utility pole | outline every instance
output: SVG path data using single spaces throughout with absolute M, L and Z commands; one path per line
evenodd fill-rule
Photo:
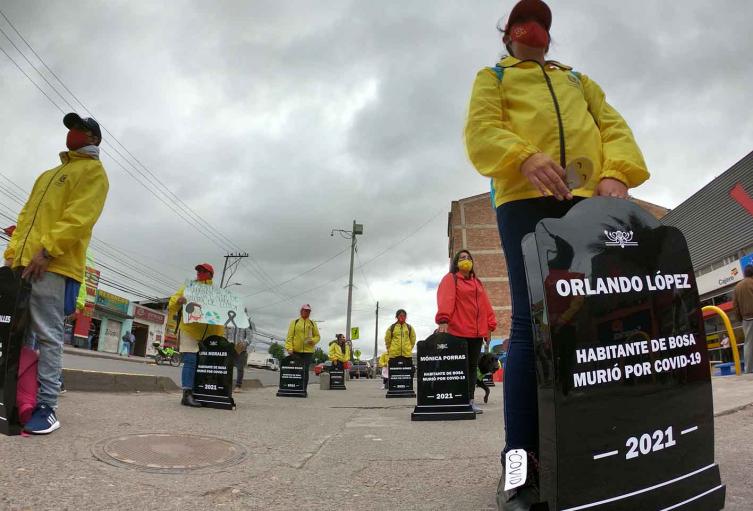
M 228 286 L 232 278 L 237 270 L 237 267 L 240 263 L 242 259 L 249 257 L 248 253 L 231 253 L 225 256 L 224 255 L 225 260 L 220 283 L 220 288 L 224 288 Z M 225 275 L 228 270 L 231 272 L 226 285 L 225 280 Z
M 378 346 L 379 324 L 379 303 L 377 300 L 376 307 L 375 318 L 376 322 L 375 333 L 374 350 L 373 363 L 373 367 L 376 376 L 376 372 L 378 355 Z
M 354 260 L 356 245 L 356 236 L 363 234 L 363 224 L 358 224 L 353 219 L 352 230 L 333 229 L 331 232 L 331 237 L 336 232 L 340 233 L 343 238 L 351 240 L 350 269 L 349 276 L 347 310 L 346 331 L 346 339 L 349 343 L 351 340 L 351 321 L 352 299 L 353 282 Z M 353 355 L 353 350 L 351 350 L 351 358 Z

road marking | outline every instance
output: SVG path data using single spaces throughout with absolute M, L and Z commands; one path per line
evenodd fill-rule
M 681 431 L 681 435 L 695 431 L 698 429 L 698 426 L 694 426 L 694 427 L 689 428 Z
M 612 456 L 617 454 L 620 452 L 617 450 L 613 450 L 615 451 L 612 451 L 596 455 L 592 456 L 594 460 L 600 459 Z

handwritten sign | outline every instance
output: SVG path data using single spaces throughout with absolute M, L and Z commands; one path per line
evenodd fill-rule
M 227 290 L 193 281 L 187 283 L 184 292 L 186 303 L 183 308 L 183 316 L 182 321 L 187 324 L 192 323 L 199 323 L 212 325 L 233 326 L 240 328 L 247 328 L 251 325 L 240 298 Z

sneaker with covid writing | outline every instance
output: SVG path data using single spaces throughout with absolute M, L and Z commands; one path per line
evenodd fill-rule
M 57 418 L 54 410 L 46 404 L 40 404 L 33 411 L 31 419 L 25 424 L 24 429 L 27 433 L 36 434 L 48 434 L 56 430 L 60 427 L 60 423 Z

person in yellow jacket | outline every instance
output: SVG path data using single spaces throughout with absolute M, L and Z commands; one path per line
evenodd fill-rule
M 316 344 L 320 341 L 320 335 L 316 323 L 310 319 L 311 307 L 309 304 L 303 304 L 300 309 L 300 317 L 291 321 L 289 326 L 285 344 L 286 351 L 292 356 L 296 356 L 302 360 L 304 365 L 304 388 L 307 388 L 309 377 L 309 369 L 315 348 Z
M 329 343 L 329 358 L 332 362 L 335 369 L 343 369 L 346 362 L 350 360 L 351 354 L 350 346 L 347 344 L 344 334 L 337 334 L 337 338 Z
M 378 365 L 381 369 L 381 374 L 383 382 L 382 390 L 387 389 L 389 373 L 389 366 L 388 368 L 389 360 L 389 353 L 384 351 L 379 357 L 378 361 Z
M 552 12 L 542 0 L 522 0 L 513 7 L 502 34 L 502 41 L 509 53 L 496 66 L 478 71 L 473 87 L 465 129 L 465 143 L 470 160 L 481 175 L 491 178 L 493 202 L 509 275 L 512 303 L 512 322 L 506 367 L 504 391 L 506 443 L 503 454 L 515 449 L 524 449 L 532 459 L 527 467 L 536 467 L 538 430 L 535 364 L 529 308 L 521 241 L 543 218 L 561 218 L 578 201 L 595 195 L 625 199 L 629 189 L 643 183 L 649 176 L 643 157 L 626 122 L 606 100 L 604 92 L 594 80 L 568 66 L 546 58 L 551 38 Z M 524 510 L 539 498 L 535 474 L 530 474 L 525 485 L 505 493 L 502 479 L 497 494 L 498 508 L 506 510 Z
M 181 404 L 187 406 L 198 407 L 202 406 L 194 397 L 192 392 L 197 361 L 197 354 L 200 342 L 208 337 L 215 335 L 224 336 L 225 332 L 223 326 L 200 323 L 184 323 L 178 314 L 178 339 L 183 365 L 181 377 L 181 386 L 183 390 Z M 196 304 L 188 304 L 184 294 L 185 286 L 182 286 L 170 299 L 168 305 L 168 313 L 171 318 L 180 312 L 185 305 L 188 313 L 197 310 Z M 212 265 L 208 263 L 203 263 L 196 266 L 196 281 L 201 284 L 211 286 L 214 273 Z
M 385 343 L 389 359 L 394 359 L 400 357 L 411 359 L 413 348 L 416 342 L 416 336 L 414 328 L 406 322 L 407 316 L 407 312 L 403 309 L 399 309 L 396 313 L 396 322 L 389 326 L 385 334 Z
M 63 117 L 63 124 L 69 129 L 66 144 L 69 150 L 60 153 L 61 165 L 45 172 L 38 177 L 28 199 L 20 211 L 14 232 L 4 253 L 5 265 L 20 272 L 22 277 L 32 282 L 29 306 L 31 319 L 27 334 L 27 343 L 37 339 L 39 349 L 37 405 L 30 420 L 24 426 L 27 432 L 38 434 L 50 433 L 61 427 L 55 412 L 59 397 L 64 327 L 64 317 L 74 312 L 76 298 L 83 280 L 85 255 L 94 227 L 103 209 L 109 187 L 107 175 L 99 159 L 100 127 L 94 119 L 81 117 L 73 112 Z

